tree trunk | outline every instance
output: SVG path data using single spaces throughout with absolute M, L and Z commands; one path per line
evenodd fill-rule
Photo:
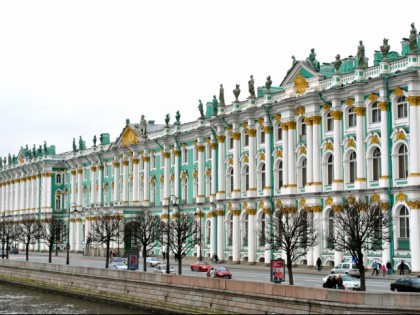
M 179 255 L 178 260 L 178 274 L 181 275 L 182 275 L 182 259 L 181 255 Z
M 26 244 L 25 242 L 26 257 L 26 261 L 30 260 L 29 259 L 29 242 L 27 242 Z
M 107 241 L 106 244 L 106 257 L 105 268 L 108 269 L 109 267 L 109 259 L 110 245 L 110 241 Z
M 147 270 L 146 260 L 147 258 L 147 251 L 145 246 L 144 245 L 142 249 L 143 263 L 143 271 L 146 272 Z
M 360 291 L 366 291 L 365 274 L 365 268 L 362 262 L 359 266 L 360 280 Z
M 53 245 L 51 242 L 49 245 L 49 263 L 52 263 L 52 255 Z
M 289 276 L 289 285 L 294 285 L 293 276 L 292 265 L 291 256 L 287 254 L 287 268 Z

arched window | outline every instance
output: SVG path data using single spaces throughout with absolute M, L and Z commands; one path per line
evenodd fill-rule
M 62 201 L 61 194 L 57 194 L 55 200 L 55 210 L 61 210 L 62 208 Z
M 326 132 L 330 132 L 334 130 L 333 118 L 331 114 L 331 112 L 328 112 L 326 116 L 325 123 L 325 130 Z
M 326 185 L 332 185 L 334 177 L 334 161 L 333 154 L 329 154 L 326 160 L 326 169 L 325 167 L 326 173 Z
M 206 178 L 206 189 L 205 194 L 208 199 L 211 195 L 211 183 L 212 179 L 211 175 L 207 175 Z
M 354 107 L 349 108 L 349 109 L 347 113 L 347 127 L 349 128 L 356 127 L 356 113 L 354 111 Z
M 381 173 L 381 152 L 379 148 L 375 148 L 373 152 L 372 159 L 372 181 L 377 181 L 380 179 Z
M 406 97 L 404 96 L 402 96 L 397 99 L 396 110 L 396 115 L 397 119 L 400 119 L 407 118 L 408 114 L 407 104 Z
M 233 168 L 231 166 L 227 171 L 227 173 L 226 190 L 228 194 L 231 194 L 234 186 L 233 180 L 234 180 L 233 172 Z
M 406 179 L 408 176 L 408 153 L 407 148 L 405 144 L 401 144 L 398 150 L 397 159 L 398 170 L 397 175 L 397 179 Z
M 404 205 L 399 211 L 399 238 L 404 238 L 408 239 L 410 237 L 409 228 L 409 214 L 408 210 Z
M 307 128 L 306 123 L 303 118 L 302 118 L 300 122 L 299 139 L 299 141 L 305 141 L 306 139 L 307 132 L 306 128 L 306 126 Z
M 249 137 L 248 130 L 244 130 L 243 135 L 243 145 L 244 147 L 248 147 L 249 145 Z
M 62 178 L 61 174 L 57 173 L 59 174 L 56 174 L 56 183 L 57 185 L 61 185 L 62 183 Z
M 182 162 L 183 164 L 187 164 L 188 162 L 188 149 L 185 147 L 182 151 Z
M 183 180 L 182 178 L 181 185 L 182 199 L 183 203 L 187 203 L 188 199 L 188 180 L 189 179 L 185 178 Z
M 304 188 L 307 183 L 307 160 L 305 157 L 302 161 L 301 166 L 301 171 L 300 169 L 301 175 L 301 177 L 300 188 Z
M 150 206 L 155 206 L 156 198 L 156 186 L 155 182 L 151 182 L 153 183 L 150 183 Z
M 282 160 L 278 160 L 275 165 L 274 173 L 274 177 L 275 183 L 274 181 L 275 186 L 275 190 L 280 190 L 283 185 L 283 164 Z
M 265 171 L 266 171 L 265 167 L 265 163 L 261 163 L 259 166 L 257 174 L 258 174 L 258 191 L 263 191 L 263 190 L 266 185 L 266 176 Z
M 348 167 L 349 172 L 348 173 L 348 183 L 354 183 L 357 175 L 357 171 L 356 166 L 357 168 L 356 157 L 356 152 L 352 151 L 349 156 Z
M 241 179 L 242 184 L 241 191 L 242 193 L 246 193 L 248 191 L 249 187 L 249 169 L 248 165 L 245 165 L 242 170 Z
M 370 109 L 371 115 L 371 123 L 377 123 L 381 122 L 381 116 L 380 109 L 377 102 L 374 102 L 371 107 L 371 111 Z

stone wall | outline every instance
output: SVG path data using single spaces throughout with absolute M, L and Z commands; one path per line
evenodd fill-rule
M 110 303 L 123 304 L 175 313 L 246 313 L 250 314 L 279 313 L 340 313 L 344 314 L 365 313 L 420 313 L 420 300 L 418 294 L 400 293 L 385 293 L 357 292 L 309 288 L 298 286 L 290 286 L 282 284 L 264 283 L 218 279 L 210 279 L 204 276 L 186 276 L 146 273 L 135 271 L 121 271 L 83 267 L 4 260 L 0 260 L 0 281 L 6 282 L 100 300 Z

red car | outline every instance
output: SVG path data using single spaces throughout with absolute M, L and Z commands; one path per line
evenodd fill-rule
M 211 267 L 207 272 L 207 277 L 221 278 L 230 279 L 232 278 L 232 274 L 226 267 L 222 266 L 219 266 L 215 267 Z
M 208 263 L 203 261 L 198 261 L 196 262 L 191 264 L 190 269 L 191 267 L 191 271 L 207 272 L 212 266 Z

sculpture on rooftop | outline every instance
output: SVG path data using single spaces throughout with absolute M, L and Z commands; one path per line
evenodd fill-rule
M 73 143 L 72 148 L 73 146 L 73 152 L 76 152 L 77 150 L 76 145 L 75 138 L 73 138 Z
M 0 168 L 4 167 L 3 166 L 3 161 L 0 156 Z
M 382 61 L 387 61 L 387 55 L 390 49 L 390 45 L 388 43 L 388 39 L 384 38 L 383 41 L 383 45 L 380 46 L 381 53 L 383 58 Z
M 271 94 L 270 90 L 272 83 L 271 76 L 268 76 L 266 80 L 266 83 L 265 84 L 267 92 L 265 93 L 270 94 Z
M 219 106 L 223 106 L 221 107 L 225 106 L 224 91 L 223 84 L 220 84 L 219 97 L 219 102 L 220 102 Z
M 418 53 L 417 35 L 417 31 L 415 27 L 414 23 L 411 24 L 411 29 L 409 39 L 409 43 L 410 53 Z
M 292 55 L 292 68 L 297 62 L 297 61 L 294 55 Z
M 166 113 L 165 120 L 166 127 L 169 127 L 170 118 L 170 114 L 168 113 L 167 115 Z
M 316 59 L 316 54 L 313 47 L 312 47 L 311 52 L 306 60 L 307 63 L 316 71 L 320 71 L 320 64 Z
M 79 150 L 83 150 L 84 149 L 83 140 L 81 136 L 79 136 Z
M 100 143 L 102 146 L 104 139 L 103 134 L 100 134 Z
M 235 102 L 239 102 L 239 100 L 238 99 L 241 91 L 239 87 L 241 86 L 238 84 L 236 84 L 236 87 L 234 91 L 233 89 L 233 93 L 235 97 Z
M 10 152 L 8 155 L 8 165 L 11 165 L 12 162 L 12 158 Z
M 214 115 L 217 115 L 218 109 L 218 102 L 216 97 L 214 94 L 212 102 Z
M 200 117 L 198 117 L 202 119 L 205 118 L 204 114 L 203 105 L 200 99 L 199 102 L 198 108 L 200 113 Z
M 180 110 L 176 111 L 176 113 L 175 117 L 176 121 L 175 123 L 176 125 L 180 125 L 180 118 L 181 116 L 179 111 Z
M 357 53 L 358 63 L 358 68 L 363 69 L 367 67 L 367 65 L 365 55 L 365 48 L 361 40 L 360 39 Z
M 37 150 L 37 154 L 38 156 L 42 156 L 42 147 L 40 144 Z
M 3 161 L 3 165 L 6 166 L 6 157 L 4 157 Z
M 45 154 L 47 154 L 48 150 L 47 148 L 47 144 L 45 140 L 44 142 L 44 147 L 43 145 L 44 153 Z
M 336 60 L 333 62 L 336 74 L 337 73 L 339 73 L 339 69 L 342 63 L 342 62 L 340 58 L 340 54 L 337 54 L 335 58 Z
M 96 135 L 94 135 L 93 140 L 93 146 L 96 147 L 97 138 Z
M 145 116 L 143 115 L 141 115 L 141 119 L 139 124 L 139 128 L 142 135 L 146 135 L 147 133 L 147 123 L 145 119 Z
M 249 91 L 250 95 L 249 98 L 254 98 L 256 97 L 255 94 L 254 82 L 253 75 L 252 76 L 251 74 L 250 79 L 248 82 Z
M 32 154 L 34 158 L 35 157 L 37 156 L 36 153 L 36 147 L 34 143 L 32 150 Z

